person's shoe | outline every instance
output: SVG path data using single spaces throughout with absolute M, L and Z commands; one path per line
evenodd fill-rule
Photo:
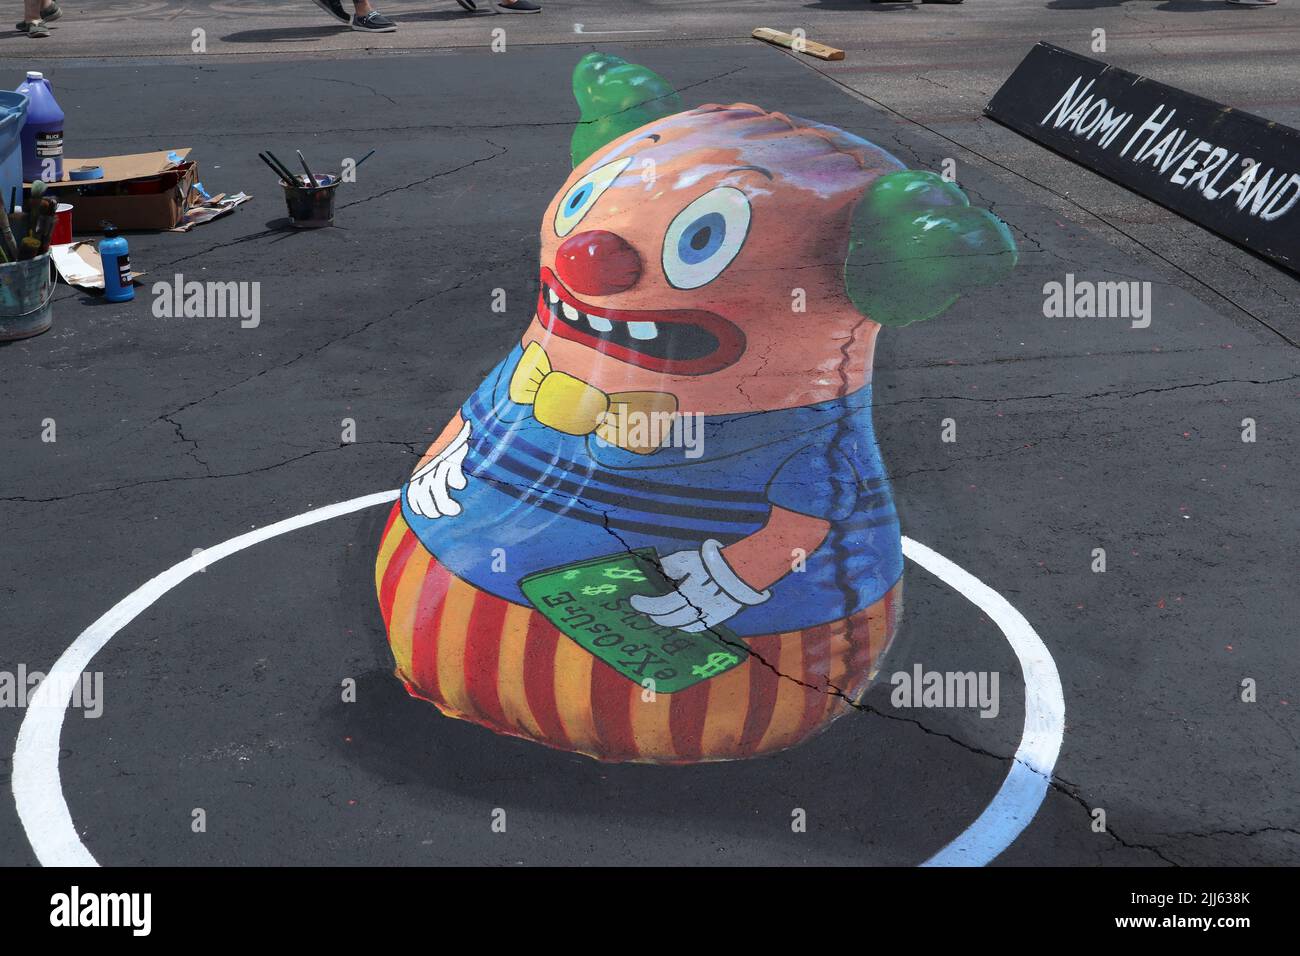
M 1228 3 L 1236 5 L 1255 6 L 1260 6 L 1275 5 L 1278 0 L 1227 0 Z
M 373 11 L 363 17 L 358 17 L 354 15 L 351 19 L 351 28 L 356 31 L 363 32 L 379 33 L 396 32 L 397 26 L 393 21 Z
M 335 19 L 340 21 L 346 24 L 351 22 L 351 16 L 345 12 L 341 0 L 312 0 L 316 5 Z
M 477 8 L 475 0 L 457 0 L 458 4 L 465 10 L 472 13 L 477 12 Z
M 541 6 L 528 0 L 516 0 L 516 2 L 509 4 L 502 2 L 498 2 L 497 5 L 500 10 L 511 13 L 540 13 L 542 9 Z
M 50 6 L 42 10 L 40 15 L 39 20 L 47 24 L 61 17 L 61 10 L 56 3 L 52 3 Z M 21 21 L 15 24 L 15 28 L 23 33 L 28 31 L 29 25 L 27 21 Z
M 30 38 L 45 38 L 50 36 L 50 31 L 43 20 L 38 20 L 34 21 L 25 21 L 20 27 Z

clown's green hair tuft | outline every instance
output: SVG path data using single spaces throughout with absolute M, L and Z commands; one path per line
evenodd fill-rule
M 669 83 L 653 71 L 613 55 L 594 52 L 583 57 L 576 66 L 573 75 L 573 90 L 581 115 L 571 140 L 571 160 L 575 167 L 608 143 L 646 124 L 684 109 L 680 97 Z
M 928 171 L 907 170 L 883 175 L 872 184 L 854 209 L 849 249 L 844 269 L 846 291 L 858 310 L 883 326 L 901 326 L 935 317 L 954 304 L 962 293 L 998 282 L 1010 273 L 1018 261 L 1017 247 L 1006 224 L 986 210 L 973 207 L 959 187 Z

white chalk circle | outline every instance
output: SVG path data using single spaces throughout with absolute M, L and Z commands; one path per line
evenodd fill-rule
M 390 490 L 322 507 L 249 532 L 197 553 L 146 582 L 85 629 L 58 659 L 31 698 L 18 734 L 12 765 L 12 786 L 17 812 L 33 850 L 42 866 L 99 866 L 77 832 L 61 787 L 59 753 L 62 724 L 80 674 L 113 636 L 175 586 L 223 558 L 270 538 L 397 499 L 401 490 Z M 904 555 L 975 603 L 1004 633 L 1019 661 L 1026 685 L 1024 728 L 1009 774 L 984 812 L 955 839 L 922 865 L 929 866 L 983 866 L 1009 846 L 1034 817 L 1047 791 L 1064 733 L 1064 702 L 1058 673 L 1051 655 L 1029 623 L 1004 598 L 964 570 L 926 546 L 904 536 L 902 540 Z

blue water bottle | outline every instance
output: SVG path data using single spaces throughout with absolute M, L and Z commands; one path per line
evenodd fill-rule
M 117 227 L 107 222 L 101 222 L 104 237 L 98 245 L 104 277 L 106 301 L 119 302 L 134 299 L 134 291 L 129 260 L 129 248 L 126 239 L 119 235 Z

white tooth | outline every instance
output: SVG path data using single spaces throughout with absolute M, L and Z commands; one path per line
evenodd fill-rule
M 628 322 L 627 327 L 630 335 L 633 339 L 642 340 L 654 340 L 657 336 L 658 332 L 656 323 L 652 322 Z
M 553 304 L 557 302 L 559 299 L 558 295 L 554 289 L 547 287 L 547 293 L 549 301 Z
M 580 315 L 579 311 L 568 303 L 563 303 L 562 308 L 563 313 L 566 318 L 573 321 L 577 321 Z
M 587 320 L 593 330 L 600 332 L 608 332 L 612 330 L 612 325 L 611 321 L 605 318 L 596 316 L 588 315 Z

